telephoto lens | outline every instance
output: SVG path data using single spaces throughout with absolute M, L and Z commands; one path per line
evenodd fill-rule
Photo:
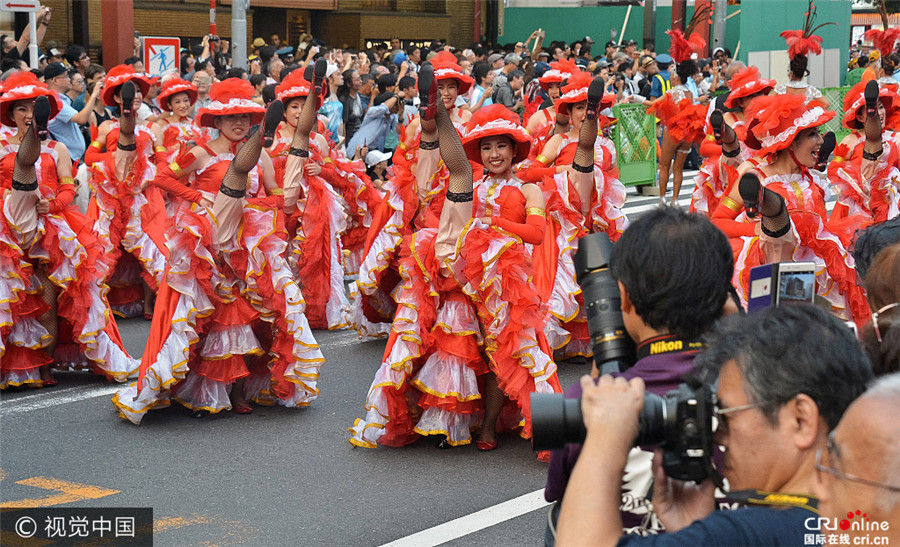
M 561 449 L 568 443 L 582 444 L 586 436 L 581 406 L 581 399 L 567 399 L 561 394 L 549 394 L 531 393 L 531 405 L 533 432 L 533 450 L 550 450 Z M 674 413 L 668 407 L 677 403 L 651 393 L 645 393 L 643 408 L 639 418 L 639 432 L 634 446 L 654 446 L 663 442 L 666 438 L 668 416 L 674 417 Z
M 621 301 L 618 285 L 609 272 L 609 257 L 612 251 L 613 245 L 606 233 L 593 233 L 585 236 L 579 240 L 574 259 L 576 278 L 582 290 L 589 331 L 592 341 L 594 362 L 602 372 L 620 372 L 635 362 L 635 347 L 625 328 L 624 321 L 621 311 Z M 613 369 L 603 366 L 609 364 L 619 364 Z

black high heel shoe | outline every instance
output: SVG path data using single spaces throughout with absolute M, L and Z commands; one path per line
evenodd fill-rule
M 434 71 L 430 62 L 425 62 L 420 69 L 418 77 L 418 86 L 420 102 L 419 110 L 419 114 L 422 119 L 429 120 L 433 119 L 436 115 L 437 89 L 434 80 Z
M 284 116 L 284 110 L 283 103 L 279 100 L 275 100 L 270 104 L 266 110 L 261 138 L 263 148 L 270 148 L 274 141 L 277 129 Z
M 588 120 L 592 120 L 596 119 L 598 113 L 598 109 L 603 96 L 604 81 L 600 77 L 596 77 L 592 80 L 588 90 L 586 116 Z
M 764 188 L 761 184 L 759 179 L 753 172 L 748 172 L 743 175 L 739 182 L 739 192 L 742 198 L 747 216 L 750 218 L 756 218 L 760 213 L 760 209 L 762 205 Z
M 122 102 L 122 114 L 126 117 L 131 117 L 135 114 L 133 106 L 136 90 L 133 82 L 129 80 L 123 84 L 120 91 L 120 95 Z
M 35 101 L 33 112 L 33 123 L 36 134 L 41 141 L 46 140 L 49 136 L 48 123 L 51 113 L 51 107 L 48 97 L 44 96 L 40 96 Z

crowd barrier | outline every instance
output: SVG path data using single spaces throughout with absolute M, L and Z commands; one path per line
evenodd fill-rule
M 647 114 L 644 105 L 622 103 L 612 108 L 617 121 L 612 130 L 612 136 L 617 152 L 617 163 L 622 183 L 627 186 L 655 185 L 657 169 L 656 125 L 654 117 Z M 821 88 L 822 95 L 830 102 L 829 109 L 835 111 L 837 115 L 823 126 L 822 132 L 833 131 L 838 143 L 851 131 L 842 126 L 844 95 L 849 91 L 849 87 Z

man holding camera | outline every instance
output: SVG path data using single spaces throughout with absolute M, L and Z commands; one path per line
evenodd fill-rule
M 654 508 L 668 533 L 652 537 L 622 536 L 622 522 L 619 513 L 619 491 L 627 455 L 637 435 L 645 390 L 643 380 L 604 376 L 596 385 L 591 377 L 582 378 L 582 409 L 587 436 L 564 498 L 558 526 L 558 545 L 653 543 L 679 545 L 803 545 L 805 536 L 816 531 L 815 499 L 807 493 L 815 476 L 816 452 L 826 447 L 829 431 L 836 426 L 848 405 L 861 393 L 872 376 L 871 366 L 853 335 L 837 318 L 809 305 L 766 309 L 729 323 L 718 332 L 708 350 L 696 359 L 701 369 L 718 374 L 715 442 L 724 448 L 722 473 L 728 480 L 731 498 L 751 505 L 735 511 L 714 511 L 713 482 L 697 484 L 674 481 L 663 472 L 661 452 L 654 457 Z
M 629 336 L 637 345 L 637 362 L 620 375 L 626 380 L 641 378 L 648 391 L 661 396 L 678 387 L 684 375 L 694 368 L 694 360 L 702 346 L 699 340 L 721 316 L 728 302 L 734 311 L 737 307 L 730 299 L 733 256 L 727 238 L 705 218 L 667 207 L 648 212 L 630 226 L 618 240 L 609 257 L 609 268 L 621 296 L 622 319 Z M 636 448 L 629 453 L 625 481 L 616 481 L 623 516 L 618 520 L 627 532 L 643 535 L 657 533 L 663 528 L 652 512 L 648 495 L 651 484 L 651 452 Z M 562 499 L 581 448 L 579 444 L 568 444 L 566 448 L 552 453 L 545 493 L 548 502 Z M 579 398 L 582 385 L 576 384 L 566 391 L 565 398 Z M 606 360 L 602 346 L 595 349 L 595 368 Z

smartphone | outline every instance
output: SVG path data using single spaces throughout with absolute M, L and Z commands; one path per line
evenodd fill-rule
M 137 39 L 141 38 L 140 37 L 139 31 L 134 31 L 134 37 Z

